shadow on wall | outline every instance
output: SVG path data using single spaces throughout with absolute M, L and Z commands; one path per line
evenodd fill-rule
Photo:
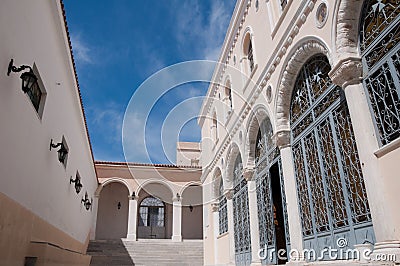
M 122 241 L 120 240 L 98 240 L 94 241 L 91 241 L 87 250 L 87 254 L 92 256 L 90 265 L 135 265 L 130 256 Z

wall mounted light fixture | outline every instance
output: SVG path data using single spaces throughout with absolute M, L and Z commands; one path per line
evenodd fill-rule
M 77 194 L 79 194 L 81 190 L 81 189 L 83 186 L 80 180 L 80 178 L 78 174 L 77 174 L 75 178 L 76 179 L 72 179 L 72 175 L 70 178 L 70 184 L 75 183 L 75 190 Z
M 191 204 L 189 207 L 190 212 L 193 212 L 193 206 Z
M 33 71 L 32 67 L 31 67 L 27 65 L 23 65 L 19 67 L 14 66 L 13 63 L 13 59 L 11 59 L 9 63 L 7 74 L 7 76 L 9 76 L 11 72 L 20 72 L 27 69 L 29 70 L 27 72 L 23 72 L 20 77 L 22 81 L 22 89 L 24 93 L 26 93 L 31 90 L 32 87 L 37 80 L 37 78 Z
M 176 197 L 177 201 L 180 201 L 180 197 L 181 198 L 179 194 L 180 193 L 176 193 Z
M 117 207 L 119 209 L 121 209 L 121 202 L 118 202 Z
M 85 196 L 84 199 L 83 197 L 81 201 L 86 209 L 87 210 L 92 209 L 93 199 L 89 200 L 87 192 L 85 192 Z
M 53 139 L 51 139 L 50 147 L 50 151 L 54 148 L 60 147 L 60 149 L 58 151 L 58 159 L 61 163 L 65 164 L 65 160 L 68 153 L 68 151 L 63 142 L 63 141 L 60 142 L 56 144 L 53 143 Z

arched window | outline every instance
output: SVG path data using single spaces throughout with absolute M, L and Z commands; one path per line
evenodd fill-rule
M 323 245 L 335 247 L 335 239 L 344 237 L 350 246 L 367 242 L 371 244 L 375 241 L 366 191 L 351 121 L 343 91 L 332 83 L 328 75 L 331 68 L 327 59 L 324 55 L 315 55 L 304 64 L 296 80 L 291 103 L 290 117 L 292 132 L 292 144 L 298 196 L 301 216 L 303 238 L 306 248 L 315 248 L 318 254 Z
M 248 71 L 248 73 L 246 74 L 250 75 L 254 69 L 255 64 L 254 59 L 254 53 L 253 46 L 250 33 L 247 33 L 244 40 L 243 47 L 243 52 L 246 59 Z
M 141 202 L 139 212 L 139 226 L 162 227 L 164 227 L 165 219 L 165 208 L 164 204 L 160 199 L 153 197 L 149 196 L 151 197 L 147 197 Z
M 228 226 L 227 207 L 227 202 L 226 198 L 224 194 L 224 190 L 222 177 L 220 177 L 219 197 L 219 233 L 220 235 L 228 231 Z
M 284 10 L 287 4 L 287 0 L 279 0 L 282 12 Z
M 248 189 L 247 182 L 242 174 L 243 170 L 242 160 L 240 154 L 237 155 L 234 166 L 233 178 L 234 184 L 233 207 L 234 230 L 235 248 L 235 257 L 236 265 L 250 265 L 252 259 L 251 252 L 251 242 L 250 227 L 249 210 Z
M 227 80 L 225 87 L 225 104 L 229 107 L 229 111 L 233 109 L 232 95 L 231 88 L 231 84 L 230 80 Z
M 256 170 L 255 174 L 256 180 L 257 204 L 259 225 L 260 249 L 266 248 L 266 254 L 273 254 L 272 257 L 268 257 L 262 264 L 268 264 L 271 262 L 280 264 L 287 262 L 277 258 L 275 250 L 285 250 L 289 252 L 290 241 L 286 205 L 286 201 L 279 149 L 275 145 L 273 139 L 273 131 L 270 121 L 267 117 L 262 122 L 259 128 L 257 137 L 255 150 Z
M 364 2 L 361 24 L 360 43 L 360 49 L 362 57 L 364 77 L 363 83 L 368 95 L 369 103 L 372 110 L 381 145 L 387 144 L 400 137 L 400 33 L 400 6 L 398 1 L 394 0 L 370 0 Z
M 212 123 L 211 134 L 214 142 L 215 144 L 218 140 L 218 124 L 216 112 L 214 112 L 213 115 L 212 119 Z

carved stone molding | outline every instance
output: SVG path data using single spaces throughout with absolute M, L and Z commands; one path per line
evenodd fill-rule
M 322 45 L 322 44 L 314 40 L 312 40 L 305 43 L 296 50 L 289 60 L 286 67 L 285 67 L 277 93 L 277 105 L 276 109 L 277 129 L 281 130 L 289 127 L 289 113 L 290 109 L 291 97 L 295 82 L 298 74 L 300 70 L 306 61 L 311 57 L 316 54 L 321 53 L 326 55 L 331 62 L 327 49 Z
M 243 175 L 247 182 L 248 181 L 252 181 L 252 180 L 254 176 L 254 167 L 250 166 L 250 167 L 248 166 L 246 167 L 245 167 L 243 171 Z
M 279 132 L 278 130 L 274 136 L 274 138 L 276 142 L 276 144 L 279 148 L 280 149 L 290 146 L 291 142 L 290 134 L 290 130 L 280 130 Z
M 230 188 L 232 189 L 226 189 L 224 190 L 224 194 L 227 199 L 227 200 L 231 200 L 233 198 L 234 190 L 235 189 Z
M 356 57 L 349 57 L 340 60 L 332 69 L 329 73 L 329 75 L 333 83 L 340 86 L 344 89 L 347 85 L 356 84 L 361 82 L 362 78 L 363 69 L 361 59 Z
M 211 203 L 211 208 L 212 212 L 217 212 L 219 209 L 219 203 L 218 202 L 215 202 Z

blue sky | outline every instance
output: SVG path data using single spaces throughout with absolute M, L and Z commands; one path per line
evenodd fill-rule
M 236 1 L 232 0 L 217 1 L 207 0 L 150 0 L 146 1 L 126 0 L 111 1 L 99 0 L 72 1 L 66 0 L 64 2 L 84 105 L 95 159 L 110 161 L 125 161 L 122 143 L 122 128 L 125 111 L 134 92 L 143 82 L 158 71 L 171 65 L 190 60 L 217 60 Z M 205 95 L 208 85 L 204 81 L 176 86 L 162 96 L 151 108 L 150 115 L 146 121 L 146 142 L 151 158 L 144 157 L 141 150 L 129 157 L 129 161 L 160 163 L 175 163 L 175 143 L 178 139 L 182 141 L 200 141 L 200 130 L 195 119 L 183 125 L 175 124 L 176 129 L 183 127 L 179 135 L 166 138 L 169 143 L 161 143 L 161 128 L 171 110 L 178 105 L 181 113 L 190 113 L 200 109 L 201 101 L 197 98 L 189 104 L 184 104 L 188 98 Z

